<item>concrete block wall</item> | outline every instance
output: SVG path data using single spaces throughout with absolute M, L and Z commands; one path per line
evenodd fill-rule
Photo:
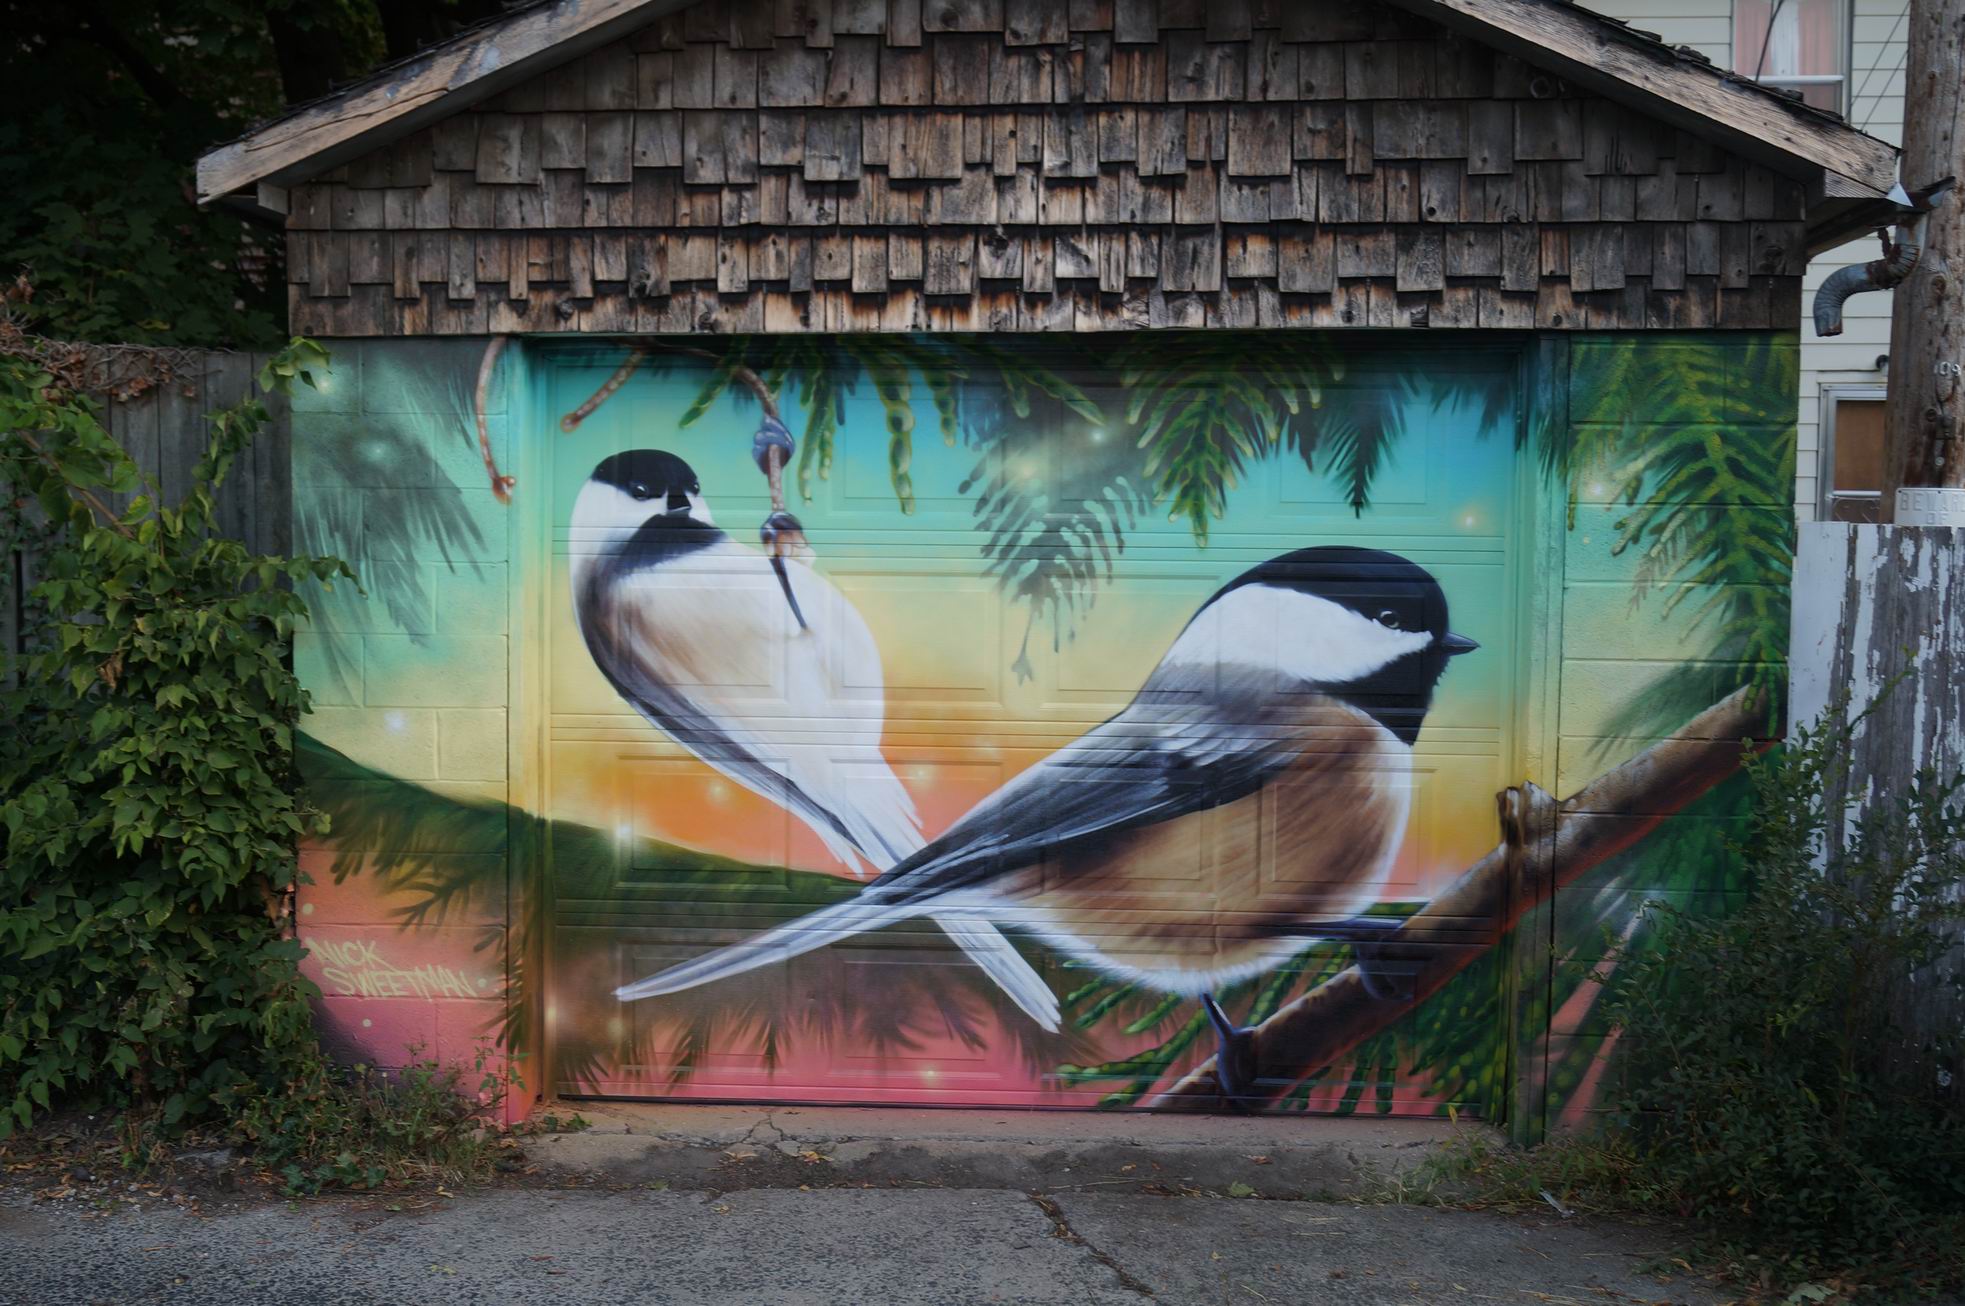
M 298 908 L 308 974 L 320 985 L 322 1032 L 338 1054 L 373 1065 L 396 1068 L 419 1056 L 471 1070 L 501 1032 L 507 1015 L 511 897 L 501 815 L 506 797 L 512 511 L 492 495 L 479 450 L 471 402 L 483 341 L 329 342 L 333 370 L 320 389 L 296 396 L 293 465 L 296 548 L 345 558 L 361 582 L 309 592 L 314 620 L 296 637 L 295 666 L 314 698 L 307 722 L 310 791 L 337 821 L 327 840 L 305 850 Z M 493 385 L 486 404 L 490 437 L 501 456 L 507 443 L 507 385 Z
M 1659 491 L 1664 471 L 1648 476 L 1634 503 L 1619 494 L 1615 465 L 1581 470 L 1562 544 L 1561 629 L 1554 794 L 1568 797 L 1761 674 L 1781 680 L 1780 666 L 1747 664 L 1721 637 L 1724 611 L 1759 607 L 1776 652 L 1785 647 L 1790 569 L 1782 560 L 1795 529 L 1783 472 L 1797 435 L 1790 397 L 1803 346 L 1792 336 L 1716 334 L 1578 339 L 1569 350 L 1569 436 L 1585 448 L 1610 440 L 1623 455 L 1653 457 L 1665 444 L 1706 437 L 1731 460 L 1733 492 L 1692 502 Z M 1628 940 L 1644 932 L 1643 907 L 1654 900 L 1703 909 L 1719 908 L 1745 888 L 1715 835 L 1738 831 L 1741 811 L 1729 793 L 1718 793 L 1668 817 L 1638 845 L 1556 892 L 1547 936 L 1561 965 L 1600 953 L 1605 931 Z M 1548 1013 L 1546 1036 L 1548 1127 L 1577 1127 L 1601 1106 L 1605 1077 L 1619 1073 L 1618 1036 L 1604 1010 L 1604 986 L 1585 982 Z M 1729 566 L 1718 586 L 1654 581 L 1626 526 L 1637 516 L 1677 510 L 1693 533 L 1709 527 L 1778 544 L 1749 571 Z M 1647 821 L 1657 812 L 1641 804 L 1580 815 L 1588 821 Z M 1718 389 L 1684 403 L 1685 382 L 1718 374 Z

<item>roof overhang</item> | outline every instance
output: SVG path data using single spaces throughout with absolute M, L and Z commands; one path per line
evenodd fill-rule
M 1389 0 L 1392 4 L 1717 144 L 1803 184 L 1808 197 L 1808 238 L 1811 255 L 1890 219 L 1896 208 L 1886 197 L 1896 178 L 1897 149 L 1842 122 L 1677 52 L 1661 42 L 1562 0 Z M 314 103 L 306 105 L 200 157 L 197 172 L 199 202 L 225 201 L 269 219 L 285 214 L 284 187 L 338 166 L 677 10 L 693 0 L 551 0 L 496 19 Z
M 1896 210 L 1886 196 L 1896 180 L 1898 149 L 1839 120 L 1681 54 L 1657 40 L 1561 0 L 1387 0 L 1394 4 L 1644 113 L 1712 141 L 1749 160 L 1801 182 L 1808 194 L 1808 235 L 1811 254 L 1843 242 Z
M 299 108 L 201 156 L 196 167 L 199 203 L 223 201 L 269 217 L 284 215 L 284 187 L 360 156 L 618 38 L 659 17 L 685 7 L 689 0 L 552 0 L 486 23 L 335 93 Z

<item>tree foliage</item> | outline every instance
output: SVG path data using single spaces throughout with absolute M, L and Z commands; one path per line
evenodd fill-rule
M 1039 619 L 1051 622 L 1055 639 L 1064 637 L 1077 613 L 1091 605 L 1100 576 L 1107 578 L 1136 514 L 1151 503 L 1136 451 L 1124 444 L 1093 445 L 1087 433 L 1104 430 L 1109 415 L 1072 377 L 1085 361 L 1069 348 L 1043 360 L 979 336 L 848 335 L 735 337 L 711 362 L 711 371 L 677 422 L 684 429 L 700 419 L 726 391 L 742 404 L 757 397 L 736 380 L 741 371 L 756 377 L 783 411 L 795 405 L 805 416 L 795 464 L 799 496 L 809 502 L 830 471 L 850 400 L 866 384 L 881 406 L 889 474 L 898 508 L 906 515 L 915 510 L 912 468 L 916 394 L 925 394 L 945 444 L 968 443 L 982 454 L 961 491 L 982 487 L 971 510 L 987 534 L 985 572 L 1027 609 L 1025 644 Z M 656 367 L 672 367 L 700 350 L 656 351 Z M 1066 473 L 1062 480 L 1024 475 L 1020 469 L 1037 464 Z M 1026 654 L 1014 664 L 1020 677 L 1031 674 Z
M 299 945 L 283 931 L 284 896 L 295 879 L 295 842 L 326 827 L 297 792 L 290 759 L 306 696 L 288 666 L 289 637 L 305 610 L 292 585 L 352 578 L 337 559 L 261 557 L 214 533 L 215 490 L 268 415 L 257 398 L 213 415 L 209 445 L 181 499 L 168 504 L 103 428 L 90 402 L 60 389 L 29 361 L 0 359 L 0 480 L 14 488 L 10 512 L 41 515 L 49 525 L 34 592 L 50 631 L 46 644 L 11 667 L 19 683 L 0 697 L 0 826 L 6 842 L 0 894 L 0 1135 L 67 1098 L 155 1103 L 167 1124 L 201 1115 L 240 1090 L 273 1089 L 313 1046 Z M 262 388 L 283 391 L 326 361 L 318 346 L 296 340 L 261 371 Z M 134 496 L 120 513 L 107 508 L 103 494 Z
M 913 512 L 912 457 L 916 394 L 926 391 L 945 442 L 976 448 L 979 461 L 960 487 L 985 535 L 985 572 L 1027 610 L 1024 648 L 1013 667 L 1027 677 L 1029 636 L 1039 621 L 1050 624 L 1054 644 L 1071 635 L 1077 617 L 1092 606 L 1140 514 L 1158 505 L 1205 547 L 1212 524 L 1226 516 L 1231 492 L 1252 465 L 1276 456 L 1294 456 L 1340 485 L 1354 514 L 1367 508 L 1375 480 L 1391 461 L 1413 405 L 1472 403 L 1484 432 L 1496 428 L 1515 400 L 1516 368 L 1488 366 L 1401 376 L 1362 368 L 1374 351 L 1294 334 L 1146 332 L 1111 351 L 1085 341 L 1057 341 L 1041 352 L 1006 347 L 988 336 L 733 337 L 718 354 L 690 346 L 655 347 L 653 367 L 670 369 L 699 357 L 711 367 L 677 425 L 697 422 L 726 392 L 742 404 L 753 397 L 737 377 L 747 370 L 785 410 L 802 409 L 805 422 L 796 461 L 798 491 L 807 502 L 830 471 L 849 399 L 867 384 L 882 404 L 890 477 L 901 512 Z
M 183 0 L 165 6 L 133 0 L 85 0 L 59 5 L 0 0 L 0 74 L 8 90 L 10 112 L 0 124 L 0 246 L 9 261 L 0 274 L 29 276 L 40 292 L 24 309 L 28 329 L 64 339 L 150 343 L 262 346 L 277 343 L 285 319 L 284 252 L 277 233 L 260 231 L 223 207 L 197 208 L 191 170 L 198 154 L 269 116 L 502 8 L 495 0 Z

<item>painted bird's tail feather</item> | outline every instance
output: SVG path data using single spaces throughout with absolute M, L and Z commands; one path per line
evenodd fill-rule
M 617 999 L 630 1001 L 679 992 L 801 956 L 831 943 L 929 913 L 918 904 L 869 903 L 855 900 L 824 909 L 709 954 L 616 989 Z M 933 920 L 1022 1010 L 1047 1031 L 1057 1031 L 1060 1021 L 1059 1004 L 1050 989 L 992 922 L 967 914 L 936 913 Z
M 939 912 L 932 918 L 947 934 L 1004 992 L 1028 1016 L 1047 1031 L 1056 1033 L 1060 1024 L 1059 1004 L 1055 994 L 994 924 L 979 917 Z
M 1016 1005 L 1045 1030 L 1055 1032 L 1061 1023 L 1058 1000 L 1041 978 L 994 924 L 979 916 L 962 913 L 931 913 L 921 907 L 854 901 L 829 908 L 616 990 L 616 996 L 625 1001 L 678 992 L 796 957 L 836 941 L 927 914 Z M 858 872 L 864 858 L 877 874 L 922 848 L 924 842 L 915 808 L 904 786 L 890 771 L 877 779 L 868 777 L 855 784 L 850 801 L 825 801 L 835 795 L 815 794 L 836 822 L 807 820 L 834 855 Z
M 878 775 L 855 776 L 850 794 L 821 793 L 820 799 L 851 840 L 859 859 L 849 853 L 840 857 L 859 874 L 862 857 L 876 875 L 922 848 L 925 841 L 912 799 L 897 777 L 883 767 Z
M 833 942 L 927 913 L 924 907 L 913 904 L 871 903 L 853 900 L 820 910 L 740 942 L 616 989 L 615 996 L 624 1002 L 679 992 L 812 952 Z

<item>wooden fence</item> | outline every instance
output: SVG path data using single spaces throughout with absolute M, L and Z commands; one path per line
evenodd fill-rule
M 1856 710 L 1872 702 L 1892 679 L 1903 677 L 1880 702 L 1853 742 L 1849 784 L 1879 798 L 1901 793 L 1920 769 L 1929 768 L 1948 778 L 1965 770 L 1965 529 L 1815 523 L 1802 527 L 1796 563 L 1790 706 L 1790 721 L 1807 724 L 1843 694 Z M 1916 978 L 1900 1012 L 1913 1036 L 1954 1035 L 1965 1025 L 1965 934 L 1956 948 Z
M 174 352 L 173 378 L 127 400 L 96 394 L 105 428 L 131 453 L 142 472 L 156 483 L 165 502 L 173 502 L 184 493 L 209 437 L 208 415 L 247 398 L 266 355 L 220 351 Z M 219 496 L 218 521 L 221 531 L 261 553 L 284 555 L 291 551 L 293 513 L 290 474 L 290 418 L 284 400 L 269 402 L 273 420 L 234 466 Z M 25 595 L 36 579 L 36 559 L 16 552 L 6 558 L 0 606 L 0 648 L 20 651 L 25 635 Z M 130 495 L 108 497 L 112 508 L 126 508 Z

